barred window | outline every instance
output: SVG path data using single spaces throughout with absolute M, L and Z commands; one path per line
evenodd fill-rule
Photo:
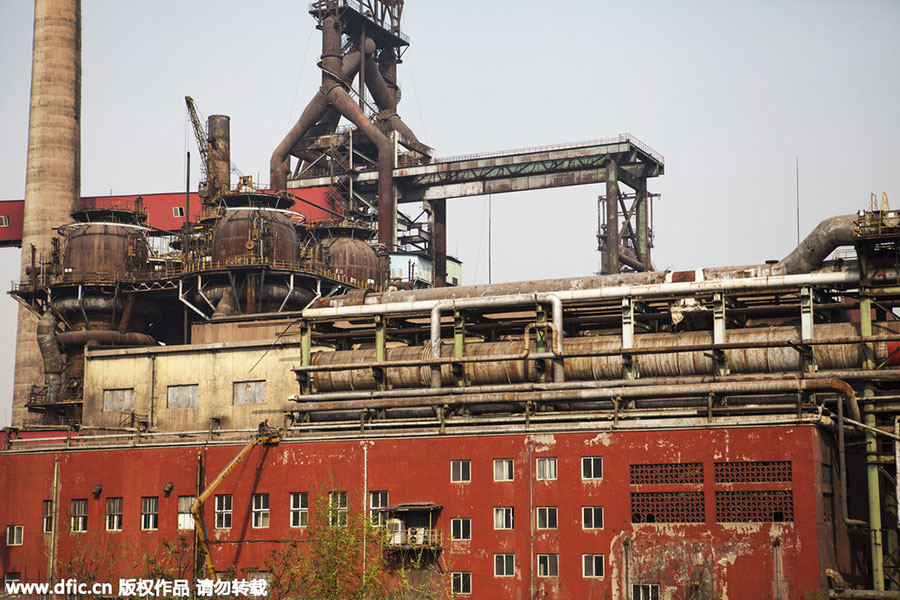
M 669 463 L 665 464 L 630 464 L 630 484 L 635 485 L 660 484 L 701 484 L 704 480 L 702 463 Z
M 794 510 L 792 490 L 781 490 L 779 491 L 719 491 L 715 492 L 716 512 L 716 521 L 721 522 L 790 522 L 794 520 Z
M 632 523 L 701 523 L 705 521 L 705 513 L 703 492 L 633 492 L 631 496 Z
M 718 462 L 714 464 L 715 483 L 770 483 L 781 482 L 788 483 L 792 481 L 792 463 L 788 461 L 744 461 L 740 462 Z

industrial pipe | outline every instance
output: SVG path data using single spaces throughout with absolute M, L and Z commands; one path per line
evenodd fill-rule
M 555 350 L 560 357 L 563 353 L 563 312 L 561 300 L 553 294 L 539 293 L 526 295 L 474 298 L 456 300 L 452 299 L 438 302 L 431 310 L 430 317 L 430 334 L 431 354 L 432 358 L 441 358 L 441 312 L 447 309 L 460 310 L 475 308 L 489 308 L 544 303 L 549 303 L 552 308 L 552 322 L 555 336 Z M 561 358 L 554 360 L 554 381 L 558 383 L 565 381 L 564 365 Z M 441 366 L 432 367 L 431 376 L 431 388 L 441 388 Z
M 772 267 L 772 273 L 776 275 L 806 273 L 818 267 L 827 256 L 838 247 L 853 244 L 853 227 L 857 215 L 843 215 L 829 218 L 824 220 L 786 257 Z
M 609 299 L 688 295 L 716 292 L 731 292 L 793 288 L 805 286 L 850 286 L 859 283 L 859 270 L 840 271 L 761 277 L 729 278 L 699 281 L 618 285 L 588 288 L 580 287 L 577 280 L 567 284 L 568 289 L 561 289 L 552 285 L 542 285 L 538 291 L 553 293 L 564 302 Z M 394 292 L 383 294 L 368 295 L 365 299 L 349 297 L 331 298 L 327 306 L 314 307 L 304 310 L 303 318 L 316 319 L 383 314 L 421 312 L 430 311 L 437 302 L 445 299 L 492 295 L 498 286 L 470 286 L 470 288 L 447 288 L 429 289 L 403 294 Z M 889 269 L 884 272 L 885 281 L 898 281 L 898 269 Z M 506 289 L 513 285 L 518 289 L 526 290 L 529 284 L 533 286 L 535 282 L 521 282 L 514 284 L 501 284 Z M 659 273 L 638 273 L 647 279 Z M 556 282 L 567 282 L 570 280 L 550 280 Z M 379 303 L 385 297 L 391 301 Z
M 58 333 L 55 341 L 64 346 L 82 346 L 94 341 L 101 345 L 135 346 L 154 345 L 158 343 L 154 337 L 144 333 L 132 332 L 123 333 L 116 330 L 78 330 Z
M 38 322 L 36 329 L 37 344 L 43 360 L 44 378 L 46 389 L 46 402 L 51 403 L 56 402 L 61 385 L 61 375 L 65 368 L 64 359 L 56 340 L 56 330 L 59 320 L 52 310 L 47 310 Z
M 317 124 L 327 123 L 331 132 L 336 128 L 341 114 L 330 104 L 326 96 L 329 84 L 337 78 L 329 78 L 327 73 L 323 70 L 322 79 L 322 86 L 314 95 L 295 124 L 274 151 L 270 161 L 270 188 L 276 190 L 286 190 L 289 168 L 288 162 L 291 153 L 300 140 Z M 334 73 L 339 72 L 344 81 L 352 80 L 358 71 L 361 63 L 360 50 L 345 55 L 341 60 L 341 68 Z M 368 55 L 375 50 L 374 44 L 369 39 L 364 50 Z M 323 38 L 323 68 L 324 70 L 324 42 Z
M 417 142 L 419 141 L 413 132 L 402 120 L 396 112 L 396 106 L 395 97 L 378 67 L 372 55 L 366 55 L 366 86 L 370 91 L 375 102 L 384 115 L 385 120 L 391 128 L 405 137 Z
M 394 398 L 321 402 L 299 402 L 303 411 L 322 411 L 405 408 L 440 405 L 454 406 L 479 404 L 490 405 L 509 403 L 551 404 L 559 402 L 610 400 L 656 399 L 716 395 L 752 395 L 805 392 L 812 393 L 838 393 L 849 402 L 855 397 L 849 385 L 845 382 L 833 380 L 797 380 L 735 381 L 679 385 L 625 386 L 588 389 L 562 390 L 516 393 L 467 393 L 434 395 L 432 390 L 409 390 L 407 396 Z

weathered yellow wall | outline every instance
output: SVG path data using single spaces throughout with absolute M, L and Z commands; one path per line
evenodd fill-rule
M 284 342 L 273 345 L 269 342 L 223 343 L 161 347 L 90 351 L 86 352 L 84 399 L 84 424 L 89 427 L 109 427 L 132 426 L 132 413 L 102 411 L 104 389 L 134 388 L 134 412 L 140 419 L 150 417 L 151 427 L 169 431 L 192 431 L 209 429 L 210 418 L 221 418 L 220 429 L 236 429 L 256 427 L 267 416 L 276 427 L 282 425 L 282 410 L 291 406 L 288 397 L 299 392 L 298 385 L 291 367 L 299 363 L 300 347 L 298 342 Z M 233 382 L 264 380 L 266 384 L 266 402 L 259 404 L 233 406 Z M 199 384 L 199 400 L 197 408 L 167 408 L 168 386 Z

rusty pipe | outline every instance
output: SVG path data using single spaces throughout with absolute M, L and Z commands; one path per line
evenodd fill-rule
M 58 333 L 55 341 L 64 346 L 78 346 L 87 344 L 92 341 L 102 345 L 140 346 L 157 344 L 156 339 L 148 334 L 133 332 L 122 333 L 116 330 L 78 330 Z
M 499 296 L 484 298 L 450 299 L 437 302 L 430 312 L 430 334 L 431 354 L 432 358 L 441 358 L 441 314 L 445 309 L 460 310 L 475 308 L 489 308 L 543 303 L 552 305 L 552 322 L 555 333 L 555 349 L 557 354 L 561 356 L 564 352 L 563 343 L 563 315 L 562 302 L 558 296 L 546 293 L 535 293 L 507 296 Z M 554 381 L 558 383 L 565 381 L 564 365 L 561 358 L 556 358 L 554 362 Z M 441 388 L 440 366 L 432 367 L 431 384 L 433 388 Z
M 47 310 L 38 322 L 36 329 L 37 342 L 43 361 L 44 377 L 46 389 L 46 400 L 50 403 L 56 402 L 61 384 L 61 375 L 65 368 L 63 355 L 56 341 L 56 330 L 59 320 L 52 310 Z
M 853 244 L 853 226 L 857 215 L 843 215 L 829 218 L 820 222 L 806 238 L 786 257 L 772 267 L 772 273 L 778 275 L 787 274 L 806 273 L 818 267 L 830 253 L 838 247 Z
M 295 124 L 277 147 L 270 160 L 270 189 L 285 190 L 287 183 L 290 154 L 299 141 L 318 123 L 326 123 L 330 133 L 336 128 L 340 114 L 329 104 L 326 94 L 331 85 L 339 82 L 338 73 L 343 80 L 351 80 L 358 72 L 361 62 L 361 55 L 359 50 L 340 57 L 340 31 L 337 35 L 337 48 L 335 48 L 333 36 L 329 36 L 327 40 L 323 28 L 322 86 L 314 95 Z M 367 54 L 375 51 L 374 43 L 365 45 L 363 49 Z M 332 18 L 331 31 L 335 30 L 335 22 Z
M 804 392 L 841 394 L 849 403 L 848 393 L 853 396 L 852 388 L 843 381 L 829 379 L 825 380 L 799 380 L 735 381 L 677 385 L 660 385 L 633 387 L 623 386 L 588 389 L 558 390 L 516 393 L 446 393 L 434 395 L 423 390 L 409 390 L 406 396 L 402 397 L 342 401 L 300 402 L 301 410 L 312 411 L 354 410 L 392 408 L 405 408 L 438 405 L 459 406 L 478 404 L 493 405 L 500 403 L 521 403 L 548 404 L 577 401 L 657 399 L 718 395 L 755 395 Z
M 417 137 L 403 121 L 396 112 L 396 106 L 395 97 L 379 69 L 372 55 L 366 55 L 366 86 L 372 94 L 373 99 L 378 107 L 385 115 L 385 119 L 391 128 L 405 137 L 417 142 L 419 141 Z

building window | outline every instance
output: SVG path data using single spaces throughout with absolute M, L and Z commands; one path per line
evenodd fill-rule
M 134 409 L 133 388 L 126 389 L 103 389 L 102 410 L 112 412 L 130 411 Z
M 452 590 L 453 594 L 458 595 L 467 595 L 471 594 L 471 572 L 451 572 Z
M 587 506 L 582 508 L 583 519 L 582 524 L 584 530 L 593 529 L 603 529 L 603 507 L 599 506 Z
M 537 507 L 537 529 L 557 529 L 557 507 Z
M 167 408 L 191 408 L 199 406 L 199 384 L 193 384 L 191 385 L 176 385 L 167 387 Z
M 387 518 L 387 514 L 385 511 L 376 509 L 383 509 L 388 507 L 388 491 L 372 491 L 370 494 L 370 515 L 373 525 L 381 527 L 385 526 Z
M 174 206 L 172 209 L 173 215 L 174 217 L 179 218 L 184 217 L 184 207 L 180 206 Z
M 502 577 L 510 577 L 515 575 L 515 565 L 514 554 L 494 554 L 495 562 L 495 576 Z
M 510 530 L 514 528 L 514 511 L 513 507 L 494 507 L 494 530 Z
M 4 586 L 8 584 L 17 584 L 21 582 L 21 572 L 7 572 L 4 577 Z
M 6 546 L 18 546 L 23 544 L 24 529 L 24 525 L 11 525 L 7 527 L 7 537 Z
M 583 577 L 588 578 L 599 578 L 604 576 L 604 554 L 583 554 Z
M 178 518 L 178 530 L 189 530 L 194 528 L 193 516 L 191 512 L 191 508 L 195 500 L 195 496 L 178 496 L 178 510 L 177 514 Z
M 342 527 L 346 527 L 348 523 L 348 517 L 349 513 L 348 494 L 346 491 L 329 492 L 329 521 L 332 526 Z
M 43 533 L 51 533 L 53 530 L 54 519 L 53 518 L 53 500 L 43 500 Z
M 513 459 L 494 459 L 494 481 L 513 481 Z
M 122 531 L 122 517 L 123 499 L 119 497 L 106 498 L 106 531 Z
M 294 528 L 306 527 L 308 523 L 308 492 L 294 492 L 289 495 L 291 504 L 290 511 L 291 517 L 290 526 Z
M 471 469 L 469 460 L 453 460 L 451 463 L 451 482 L 456 483 L 471 482 Z
M 558 554 L 537 554 L 538 568 L 538 577 L 558 577 Z
M 71 532 L 83 532 L 87 531 L 87 511 L 88 503 L 87 499 L 73 499 L 71 502 Z
M 252 528 L 268 528 L 270 516 L 269 497 L 269 493 L 252 494 Z
M 233 382 L 233 405 L 244 405 L 265 403 L 266 399 L 266 381 L 246 381 L 244 382 Z
M 632 596 L 631 600 L 659 600 L 659 584 L 632 584 Z
M 542 457 L 536 459 L 536 474 L 537 480 L 557 480 L 557 459 L 554 457 Z
M 456 540 L 471 540 L 471 518 L 455 518 L 451 520 L 451 539 Z
M 10 226 L 10 219 L 8 215 L 0 215 L 0 227 L 1 227 L 5 228 Z
M 215 529 L 230 529 L 232 526 L 232 495 L 228 494 L 224 495 L 215 495 Z
M 602 457 L 582 457 L 582 479 L 601 479 L 603 475 L 603 461 Z
M 141 520 L 141 526 L 142 530 L 158 530 L 158 497 L 142 497 Z

